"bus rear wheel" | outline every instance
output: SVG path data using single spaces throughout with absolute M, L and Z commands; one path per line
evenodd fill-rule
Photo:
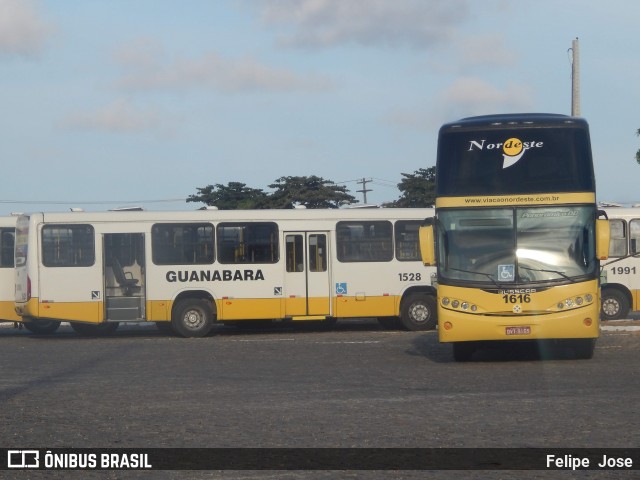
M 33 333 L 46 335 L 54 333 L 59 327 L 61 323 L 60 321 L 41 319 L 28 318 L 24 320 L 23 324 L 26 329 Z
M 602 290 L 602 305 L 601 312 L 603 320 L 613 320 L 627 317 L 629 310 L 629 302 L 626 296 L 621 291 L 614 288 L 608 288 Z
M 433 296 L 426 293 L 411 293 L 402 303 L 400 320 L 404 328 L 411 331 L 416 331 L 433 330 L 437 324 L 436 303 Z
M 213 326 L 213 309 L 210 301 L 199 299 L 187 299 L 178 302 L 174 308 L 171 323 L 171 327 L 176 334 L 183 337 L 204 337 L 209 333 Z
M 82 336 L 104 336 L 109 335 L 115 332 L 119 326 L 119 322 L 113 322 L 97 324 L 88 324 L 84 323 L 70 322 L 71 328 L 77 333 Z

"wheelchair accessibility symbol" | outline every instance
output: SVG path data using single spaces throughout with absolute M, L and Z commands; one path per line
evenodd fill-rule
M 346 295 L 347 293 L 347 283 L 345 282 L 343 283 L 336 283 L 336 291 L 335 289 L 336 294 L 341 295 Z
M 515 277 L 515 266 L 512 264 L 508 265 L 498 265 L 498 279 L 501 281 L 513 281 Z

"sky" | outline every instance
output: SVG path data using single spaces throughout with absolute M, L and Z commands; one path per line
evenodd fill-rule
M 441 124 L 471 115 L 520 112 L 571 113 L 571 50 L 574 39 L 579 38 L 580 113 L 590 124 L 599 201 L 640 204 L 640 167 L 634 157 L 640 145 L 640 68 L 639 1 L 624 0 L 392 0 L 0 0 L 0 154 L 2 169 L 0 213 L 41 211 L 100 210 L 136 205 L 152 210 L 192 210 L 203 204 L 185 202 L 203 186 L 238 182 L 270 192 L 268 185 L 285 176 L 316 175 L 344 186 L 362 203 L 362 179 L 367 179 L 367 203 L 391 202 L 401 196 L 397 186 L 403 176 L 435 165 L 437 133 Z

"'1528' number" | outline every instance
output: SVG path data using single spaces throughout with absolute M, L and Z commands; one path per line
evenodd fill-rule
M 420 281 L 421 279 L 421 273 L 399 273 L 399 280 L 402 281 Z

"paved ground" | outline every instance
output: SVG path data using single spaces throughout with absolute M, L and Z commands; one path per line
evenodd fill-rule
M 2 414 L 1 444 L 8 448 L 284 447 L 627 447 L 640 445 L 640 382 L 636 371 L 640 355 L 640 334 L 633 331 L 604 331 L 592 360 L 578 361 L 559 355 L 548 357 L 533 348 L 482 350 L 473 363 L 453 363 L 449 346 L 438 344 L 436 332 L 398 332 L 382 330 L 375 322 L 360 324 L 346 321 L 330 332 L 285 328 L 251 331 L 227 328 L 216 335 L 202 339 L 184 339 L 165 335 L 148 325 L 127 326 L 109 338 L 81 338 L 64 325 L 56 335 L 45 337 L 6 327 L 0 329 L 4 368 L 0 383 Z M 155 472 L 58 472 L 60 478 L 181 478 L 427 478 L 424 472 Z M 430 472 L 429 478 L 634 478 L 617 472 L 584 472 L 576 477 L 559 472 Z M 52 473 L 25 472 L 17 478 L 49 478 Z

